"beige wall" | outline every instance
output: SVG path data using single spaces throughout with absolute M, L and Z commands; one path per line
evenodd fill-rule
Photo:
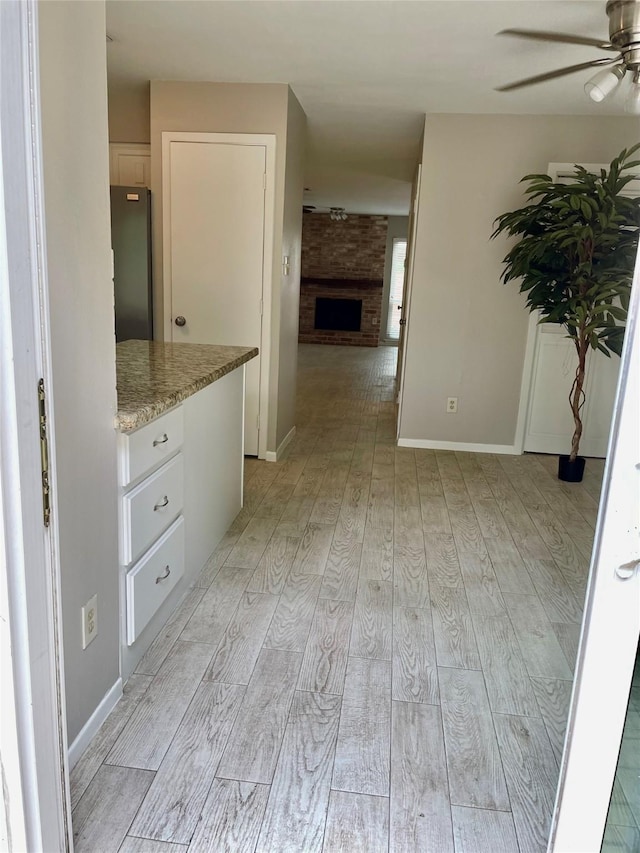
M 411 308 L 406 351 L 406 367 L 400 433 L 401 439 L 507 445 L 513 445 L 519 402 L 528 319 L 524 301 L 516 285 L 504 286 L 499 280 L 508 244 L 505 238 L 489 241 L 497 215 L 526 203 L 519 182 L 526 173 L 546 172 L 549 162 L 609 162 L 622 148 L 638 141 L 638 119 L 602 117 L 430 115 L 426 117 L 422 164 L 422 173 Z M 458 415 L 445 413 L 446 397 L 459 397 Z
M 290 273 L 285 277 L 280 269 L 280 303 L 277 310 L 280 326 L 278 335 L 279 347 L 277 370 L 277 407 L 272 407 L 277 413 L 275 448 L 279 446 L 295 424 L 297 373 L 297 360 L 300 286 L 302 211 L 306 146 L 306 116 L 293 92 L 289 89 L 288 100 L 286 157 L 283 218 L 282 256 L 288 256 L 290 261 Z
M 104 2 L 39 3 L 39 38 L 47 257 L 50 307 L 59 539 L 62 580 L 62 599 L 68 733 L 71 742 L 119 676 L 116 434 L 113 426 L 116 407 L 114 301 L 111 277 L 105 27 Z M 86 650 L 81 649 L 81 608 L 96 592 L 98 597 L 98 636 Z
M 128 85 L 111 82 L 108 89 L 108 107 L 109 141 L 124 143 L 150 143 L 150 101 L 149 82 L 137 85 Z
M 287 121 L 290 103 L 290 90 L 286 84 L 240 84 L 196 82 L 152 81 L 150 110 L 153 210 L 155 327 L 159 334 L 164 325 L 162 270 L 162 184 L 161 135 L 163 131 L 212 132 L 274 134 L 276 138 L 275 228 L 274 233 L 272 283 L 272 337 L 269 398 L 270 406 L 267 443 L 269 451 L 275 451 L 277 444 L 276 434 L 283 432 L 291 416 L 291 388 L 283 384 L 295 382 L 295 372 L 285 367 L 281 376 L 279 368 L 281 333 L 284 337 L 284 352 L 290 351 L 292 305 L 287 300 L 293 300 L 297 311 L 295 287 L 281 287 L 283 243 L 283 226 L 285 219 L 285 179 L 288 148 L 292 154 L 298 146 L 296 140 L 301 135 L 299 105 L 292 107 L 292 134 L 288 141 Z M 287 193 L 287 204 L 297 195 L 300 167 L 293 165 Z M 287 230 L 289 245 L 293 239 L 296 213 L 287 213 Z M 295 204 L 301 207 L 302 193 Z M 281 332 L 281 316 L 286 317 Z

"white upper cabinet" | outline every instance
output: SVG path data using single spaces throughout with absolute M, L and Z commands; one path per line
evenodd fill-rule
M 110 184 L 116 186 L 135 186 L 151 188 L 151 164 L 150 145 L 139 143 L 110 143 Z

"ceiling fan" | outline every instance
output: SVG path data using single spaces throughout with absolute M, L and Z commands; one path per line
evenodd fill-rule
M 585 92 L 596 102 L 602 101 L 616 89 L 626 75 L 631 78 L 631 85 L 625 101 L 625 111 L 640 115 L 640 0 L 607 0 L 606 11 L 609 22 L 609 40 L 601 40 L 575 35 L 552 32 L 520 29 L 506 29 L 497 34 L 533 40 L 589 46 L 616 53 L 614 57 L 603 57 L 523 79 L 498 88 L 497 91 L 510 91 L 584 70 L 603 66 L 585 85 Z

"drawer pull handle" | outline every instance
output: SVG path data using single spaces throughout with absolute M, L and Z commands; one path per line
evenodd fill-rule
M 155 447 L 157 446 L 168 442 L 168 434 L 164 433 L 161 439 L 157 439 L 153 441 L 153 446 Z
M 168 578 L 170 574 L 170 569 L 169 565 L 167 565 L 164 570 L 164 574 L 161 575 L 157 577 L 155 583 L 157 584 L 164 580 Z
M 161 502 L 157 503 L 154 507 L 154 511 L 158 511 L 160 509 L 164 508 L 169 504 L 169 500 L 167 495 L 165 495 L 162 500 Z

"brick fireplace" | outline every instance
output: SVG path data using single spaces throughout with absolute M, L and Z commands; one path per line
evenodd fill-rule
M 305 343 L 335 344 L 359 346 L 377 346 L 380 334 L 383 279 L 388 218 L 382 216 L 349 215 L 347 221 L 333 222 L 327 214 L 305 213 L 303 219 L 299 341 Z M 359 329 L 355 319 L 356 315 L 359 319 Z
M 301 283 L 300 304 L 300 318 L 299 341 L 305 343 L 312 343 L 366 346 L 377 346 L 379 337 L 382 284 L 354 280 L 323 280 L 303 279 Z M 316 328 L 316 299 L 361 301 L 362 305 L 359 330 Z

